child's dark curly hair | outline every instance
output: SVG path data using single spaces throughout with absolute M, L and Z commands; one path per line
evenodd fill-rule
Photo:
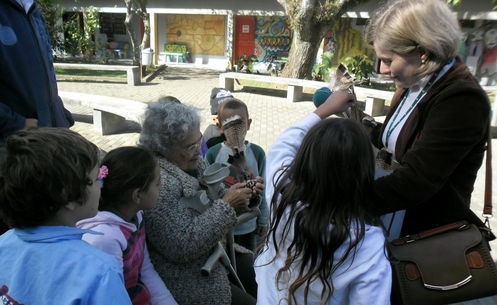
M 41 225 L 52 218 L 60 208 L 71 202 L 77 202 L 83 206 L 88 198 L 87 186 L 92 184 L 89 174 L 97 164 L 98 147 L 77 133 L 66 128 L 41 128 L 32 130 L 22 130 L 9 137 L 6 142 L 6 155 L 0 167 L 0 218 L 12 228 L 26 228 Z

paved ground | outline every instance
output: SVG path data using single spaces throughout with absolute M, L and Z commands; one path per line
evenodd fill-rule
M 59 90 L 111 96 L 145 102 L 153 101 L 164 95 L 173 95 L 186 104 L 194 105 L 199 108 L 203 123 L 201 127 L 202 132 L 211 122 L 209 98 L 212 88 L 219 86 L 218 77 L 219 71 L 194 68 L 188 68 L 168 67 L 165 73 L 158 76 L 151 81 L 140 86 L 127 86 L 124 79 L 122 82 L 91 82 L 59 81 Z M 285 101 L 286 92 L 279 90 L 267 90 L 261 89 L 256 91 L 251 89 L 240 91 L 242 87 L 235 84 L 234 96 L 244 101 L 248 106 L 250 115 L 253 122 L 247 136 L 249 140 L 260 145 L 264 149 L 268 148 L 280 131 L 314 109 L 311 95 L 307 95 L 308 102 L 302 102 L 291 104 Z M 92 134 L 91 130 L 86 131 L 87 124 L 80 126 L 75 126 L 74 129 L 83 132 L 89 132 L 89 139 L 101 142 L 96 144 L 106 150 L 124 144 L 128 145 L 136 143 L 136 129 L 129 133 L 102 137 Z M 82 117 L 76 116 L 86 123 L 91 121 L 91 112 L 82 113 Z M 84 111 L 76 109 L 72 111 L 78 114 Z
M 167 67 L 165 72 L 140 86 L 128 86 L 125 80 L 119 82 L 58 81 L 59 90 L 63 91 L 78 92 L 129 99 L 144 102 L 154 101 L 161 96 L 170 95 L 177 97 L 182 103 L 193 105 L 199 109 L 202 120 L 201 130 L 203 131 L 211 122 L 209 99 L 212 88 L 219 86 L 218 77 L 220 71 L 209 70 L 201 68 L 187 67 Z M 286 91 L 270 89 L 256 89 L 235 84 L 234 96 L 244 101 L 248 105 L 250 117 L 253 121 L 247 136 L 248 140 L 257 144 L 267 151 L 281 131 L 315 109 L 311 95 L 304 95 L 305 102 L 289 103 L 285 99 Z M 75 116 L 76 124 L 71 128 L 80 133 L 104 150 L 108 151 L 114 148 L 127 145 L 135 145 L 139 135 L 140 125 L 129 121 L 127 132 L 103 137 L 94 131 L 92 123 L 92 109 L 77 106 L 65 105 Z M 475 186 L 472 203 L 473 210 L 480 216 L 482 211 L 485 171 L 480 170 Z M 495 136 L 492 144 L 494 148 L 493 161 L 493 189 L 496 190 L 497 180 L 497 140 Z M 457 304 L 461 305 L 497 304 L 497 297 L 493 297 Z M 493 254 L 494 259 L 497 263 L 497 240 L 490 243 L 494 249 Z M 491 220 L 492 229 L 497 233 L 497 216 Z M 497 192 L 493 192 L 493 202 L 497 206 Z

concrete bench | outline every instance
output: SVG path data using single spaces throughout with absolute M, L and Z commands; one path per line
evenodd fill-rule
M 170 44 L 166 43 L 165 45 L 164 43 L 164 51 L 159 53 L 159 59 L 165 63 L 173 63 L 177 64 L 186 62 L 185 54 L 187 53 L 187 46 L 183 44 Z
M 303 87 L 312 88 L 321 88 L 329 85 L 329 83 L 317 81 L 288 78 L 270 76 L 264 75 L 244 73 L 228 72 L 219 74 L 219 86 L 228 90 L 233 91 L 234 89 L 234 79 L 243 79 L 270 83 L 283 84 L 288 86 L 287 93 L 287 100 L 290 102 L 302 101 L 303 91 Z M 358 100 L 364 100 L 366 105 L 365 112 L 373 116 L 378 116 L 383 115 L 386 100 L 390 101 L 394 92 L 360 87 L 355 87 L 355 92 Z
M 177 64 L 186 62 L 185 61 L 185 58 L 184 53 L 161 52 L 160 52 L 159 55 L 159 61 L 168 64 L 173 63 Z
M 492 111 L 491 122 L 491 126 L 497 126 L 497 86 L 482 86 L 482 88 L 486 91 L 488 95 L 494 95 L 494 99 Z
M 62 63 L 54 63 L 54 68 L 67 69 L 76 69 L 89 70 L 112 71 L 127 71 L 127 81 L 128 85 L 136 86 L 141 83 L 140 70 L 138 66 L 114 65 L 83 64 Z
M 107 135 L 120 132 L 126 130 L 126 119 L 127 119 L 140 123 L 142 115 L 144 114 L 147 104 L 131 100 L 110 97 L 83 93 L 73 92 L 59 91 L 59 95 L 62 99 L 64 103 L 92 108 L 93 108 L 93 123 L 95 130 L 99 132 L 102 135 Z

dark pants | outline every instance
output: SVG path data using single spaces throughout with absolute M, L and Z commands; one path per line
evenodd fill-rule
M 246 291 L 245 292 L 235 284 L 230 274 L 231 285 L 232 301 L 232 305 L 255 305 L 257 297 L 257 284 L 255 280 L 255 275 L 253 258 L 253 254 L 236 253 L 236 258 L 237 274 Z
M 234 242 L 254 252 L 257 246 L 256 234 L 255 231 L 249 233 L 241 235 L 234 235 Z

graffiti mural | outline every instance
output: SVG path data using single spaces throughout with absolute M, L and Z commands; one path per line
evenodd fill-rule
M 215 55 L 223 56 L 225 53 L 225 16 L 211 15 L 166 15 L 166 42 L 169 44 L 175 44 L 186 45 L 189 52 L 194 54 Z
M 336 44 L 332 31 L 330 31 L 325 35 L 324 42 L 324 48 L 323 52 L 329 52 L 334 53 L 335 51 L 335 42 Z
M 330 37 L 327 42 L 325 39 L 324 51 L 331 47 L 334 50 L 333 65 L 337 65 L 349 56 L 366 55 L 373 60 L 375 56 L 374 49 L 368 47 L 364 42 L 362 32 L 355 29 L 351 26 L 351 22 L 355 22 L 355 19 L 345 18 L 341 18 L 336 23 L 332 32 L 326 35 Z
M 292 37 L 292 31 L 286 21 L 286 17 L 274 16 L 256 16 L 255 21 L 256 26 L 255 33 L 255 48 L 254 53 L 258 58 L 259 61 L 263 62 L 267 61 L 272 56 L 279 57 L 287 55 L 290 49 Z

